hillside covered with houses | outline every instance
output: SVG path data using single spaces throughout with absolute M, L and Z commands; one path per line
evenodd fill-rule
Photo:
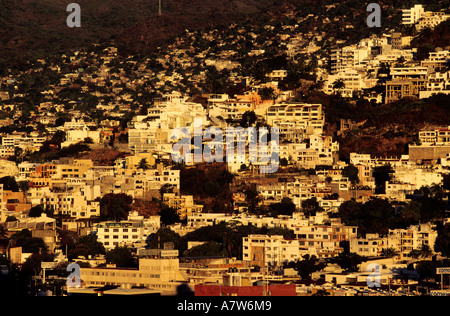
M 187 294 L 216 294 L 217 285 L 258 287 L 265 281 L 277 292 L 293 295 L 422 295 L 450 286 L 436 274 L 436 267 L 447 267 L 450 254 L 449 192 L 450 188 L 450 45 L 447 37 L 450 12 L 444 0 L 435 5 L 407 4 L 383 11 L 387 16 L 383 29 L 360 29 L 366 10 L 354 10 L 362 22 L 354 23 L 347 14 L 341 20 L 337 14 L 358 1 L 345 1 L 341 4 L 324 1 L 319 13 L 311 5 L 287 6 L 272 17 L 260 17 L 259 24 L 239 21 L 230 25 L 182 31 L 156 48 L 123 55 L 123 38 L 113 38 L 81 48 L 30 59 L 24 67 L 0 67 L 0 265 L 3 291 L 32 295 L 53 289 L 59 295 L 71 293 L 65 284 L 69 262 L 81 265 L 81 287 L 72 290 L 75 295 L 108 285 L 130 289 L 145 289 L 160 295 L 175 295 L 182 287 Z M 205 151 L 217 153 L 231 145 L 206 133 L 210 130 L 278 128 L 279 146 L 255 160 L 252 150 L 261 153 L 260 145 L 252 149 L 250 135 L 241 141 L 248 150 L 236 160 L 206 161 Z M 173 135 L 182 128 L 194 135 L 188 141 L 189 154 L 203 153 L 203 158 L 175 161 L 174 145 L 180 140 Z M 366 283 L 372 262 L 380 267 L 379 285 L 371 289 Z M 277 172 L 266 173 L 267 156 L 277 160 Z M 433 34 L 443 30 L 447 32 L 438 42 Z M 202 123 L 199 137 L 198 122 Z

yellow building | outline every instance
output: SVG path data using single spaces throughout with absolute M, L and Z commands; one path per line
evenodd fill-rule
M 201 213 L 203 209 L 203 205 L 198 205 L 194 204 L 193 196 L 189 195 L 179 195 L 175 193 L 164 193 L 163 198 L 163 203 L 170 207 L 177 210 L 177 212 L 181 219 L 187 218 L 185 216 L 190 216 L 194 213 Z
M 135 174 L 139 169 L 141 161 L 144 160 L 148 169 L 156 169 L 156 156 L 152 153 L 138 153 L 132 156 L 128 156 L 122 159 L 116 160 L 116 169 L 123 169 L 122 173 L 129 175 Z

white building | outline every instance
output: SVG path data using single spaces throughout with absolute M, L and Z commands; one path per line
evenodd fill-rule
M 409 254 L 412 250 L 419 250 L 424 246 L 429 246 L 433 253 L 434 246 L 437 236 L 437 232 L 434 225 L 429 223 L 410 226 L 406 229 L 398 229 L 390 230 L 387 236 L 381 236 L 378 234 L 368 234 L 364 237 L 355 238 L 350 240 L 350 251 L 358 254 L 362 256 L 373 257 L 377 257 L 383 255 L 383 250 L 392 249 L 396 252 L 396 259 L 401 260 L 410 259 Z
M 107 250 L 113 249 L 117 246 L 130 246 L 136 243 L 146 242 L 145 241 L 147 237 L 145 233 L 144 226 L 141 222 L 127 221 L 123 221 L 121 222 L 102 222 L 97 224 L 96 227 L 97 240 L 102 243 Z
M 429 186 L 438 185 L 442 183 L 443 177 L 441 173 L 431 168 L 427 168 L 422 166 L 394 166 L 395 171 L 393 175 L 393 180 L 403 183 L 411 184 L 414 189 L 419 189 L 423 186 Z
M 172 140 L 170 138 L 173 130 L 177 128 L 187 128 L 192 134 L 194 127 L 194 120 L 201 120 L 203 126 L 208 125 L 207 113 L 202 104 L 193 102 L 188 102 L 186 98 L 178 98 L 174 97 L 166 101 L 161 102 L 154 107 L 148 109 L 148 114 L 145 116 L 139 116 L 134 120 L 128 132 L 129 136 L 129 148 L 135 153 L 146 152 L 163 151 L 170 152 Z
M 322 134 L 325 121 L 325 117 L 320 104 L 290 103 L 284 103 L 271 106 L 267 109 L 266 118 L 267 123 L 271 126 L 280 128 L 280 139 L 281 139 L 289 134 L 289 129 L 303 129 L 308 134 Z
M 86 199 L 86 196 L 82 195 L 81 191 L 76 191 L 72 193 L 70 192 L 48 192 L 40 197 L 40 205 L 44 205 L 44 208 L 49 208 L 53 210 L 54 214 L 61 215 L 67 215 L 76 219 L 86 219 L 92 217 L 96 217 L 100 216 L 100 202 Z
M 434 94 L 443 94 L 450 95 L 450 71 L 442 73 L 440 72 L 436 72 L 429 75 L 425 90 L 419 92 L 419 98 L 421 99 L 430 97 Z
M 66 134 L 66 141 L 65 141 L 61 143 L 61 147 L 67 147 L 74 144 L 81 142 L 88 138 L 92 141 L 92 143 L 96 144 L 100 143 L 100 132 L 101 131 L 97 130 L 92 131 L 87 128 L 83 128 L 85 129 L 72 129 L 67 131 Z
M 425 9 L 424 9 L 423 5 L 416 5 L 410 9 L 406 9 L 402 10 L 402 24 L 407 25 L 412 25 L 417 23 L 422 17 L 425 13 Z
M 447 20 L 450 16 L 445 14 L 445 12 L 437 12 L 425 11 L 424 13 L 418 21 L 416 25 L 416 27 L 417 31 L 421 31 L 426 28 L 434 29 L 437 26 L 441 23 Z
M 335 74 L 329 76 L 324 86 L 324 90 L 326 94 L 331 94 L 337 90 L 333 88 L 335 82 L 338 80 L 342 80 L 344 84 L 344 88 L 338 90 L 343 96 L 348 97 L 352 97 L 354 92 L 362 91 L 363 88 L 366 88 L 361 73 L 353 69 L 348 69 L 348 68 Z
M 243 261 L 248 261 L 252 265 L 263 267 L 278 265 L 292 261 L 301 260 L 303 254 L 299 250 L 299 240 L 290 240 L 283 238 L 283 236 L 276 235 L 272 236 L 264 235 L 250 235 L 243 238 Z

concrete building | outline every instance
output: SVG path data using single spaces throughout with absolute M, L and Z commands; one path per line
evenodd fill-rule
M 189 285 L 186 280 L 180 272 L 178 254 L 177 250 L 155 250 L 153 258 L 139 258 L 139 269 L 129 269 L 110 267 L 112 268 L 81 268 L 81 279 L 82 287 L 88 288 L 91 287 L 100 287 L 108 285 L 116 285 L 128 287 L 141 287 L 161 291 L 161 295 L 175 295 L 183 291 L 183 289 L 189 289 Z
M 102 222 L 97 224 L 94 229 L 96 233 L 98 241 L 102 243 L 106 249 L 110 250 L 118 246 L 131 246 L 136 243 L 143 242 L 147 239 L 148 235 L 146 235 L 144 230 L 144 226 L 141 222 L 129 221 L 114 222 L 110 221 L 111 222 Z
M 425 9 L 424 9 L 423 5 L 416 5 L 410 9 L 406 9 L 402 10 L 402 24 L 407 25 L 412 25 L 417 23 L 422 17 L 425 13 Z
M 391 73 L 392 79 L 393 80 L 386 82 L 386 94 L 385 103 L 389 103 L 406 97 L 410 97 L 414 96 L 419 97 L 419 92 L 426 89 L 429 72 L 427 67 L 399 67 L 397 68 L 391 68 Z
M 243 238 L 243 261 L 250 261 L 250 265 L 262 267 L 277 266 L 281 266 L 283 263 L 293 261 L 300 259 L 302 254 L 299 251 L 299 240 L 289 240 L 285 239 L 281 236 L 253 235 L 250 235 Z
M 267 123 L 271 126 L 280 128 L 280 139 L 284 138 L 284 126 L 286 123 L 290 124 L 289 127 L 300 128 L 304 129 L 307 134 L 317 134 L 321 135 L 323 132 L 323 127 L 325 122 L 325 118 L 322 109 L 322 105 L 318 104 L 292 103 L 284 103 L 282 104 L 277 104 L 272 106 L 267 109 L 266 118 Z
M 445 12 L 437 12 L 425 11 L 418 21 L 417 22 L 415 26 L 417 31 L 421 31 L 427 28 L 433 29 L 441 23 L 447 20 L 450 16 L 450 15 L 445 14 Z
M 195 213 L 201 213 L 203 209 L 203 205 L 194 204 L 193 196 L 189 195 L 179 195 L 175 193 L 163 193 L 163 203 L 169 207 L 177 210 L 177 212 L 181 220 Z

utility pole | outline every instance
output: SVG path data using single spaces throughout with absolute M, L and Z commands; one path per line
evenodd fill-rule
M 162 14 L 161 0 L 159 0 L 159 8 L 158 15 L 161 16 Z

